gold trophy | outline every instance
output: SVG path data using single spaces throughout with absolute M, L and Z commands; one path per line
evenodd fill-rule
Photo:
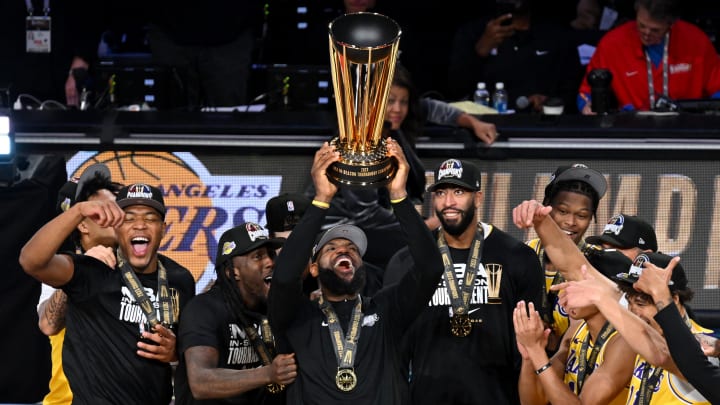
M 388 94 L 391 85 L 398 53 L 401 29 L 395 21 L 383 15 L 372 13 L 351 13 L 338 17 L 329 24 L 330 62 L 339 128 L 339 134 L 331 142 L 341 154 L 341 160 L 330 166 L 327 175 L 334 184 L 352 187 L 366 187 L 381 186 L 393 179 L 397 169 L 396 159 L 387 157 L 383 128 Z

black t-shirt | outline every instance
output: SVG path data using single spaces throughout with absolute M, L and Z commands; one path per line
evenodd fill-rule
M 693 385 L 710 403 L 720 403 L 720 388 L 717 384 L 720 380 L 720 369 L 709 362 L 697 343 L 696 339 L 685 325 L 676 305 L 671 303 L 656 314 L 654 318 L 662 328 L 674 361 L 689 383 Z
M 469 336 L 457 337 L 452 335 L 450 325 L 450 313 L 451 305 L 444 276 L 440 281 L 427 307 L 413 324 L 404 344 L 405 354 L 412 363 L 410 392 L 412 404 L 476 404 L 480 403 L 519 404 L 517 384 L 521 362 L 517 349 L 512 318 L 513 309 L 519 300 L 540 303 L 544 280 L 537 257 L 529 247 L 500 230 L 486 225 L 481 261 L 475 280 L 475 286 L 469 307 L 469 318 L 480 322 L 474 322 Z M 407 267 L 412 265 L 412 259 L 403 249 L 392 259 L 386 270 L 386 286 L 402 275 Z M 487 272 L 491 268 L 501 271 L 500 304 L 488 303 Z M 453 260 L 456 281 L 464 278 L 469 249 L 460 250 L 451 248 L 450 252 Z
M 218 285 L 214 285 L 208 292 L 200 294 L 190 301 L 184 311 L 178 334 L 178 354 L 180 362 L 175 374 L 175 382 L 176 404 L 284 404 L 284 393 L 271 394 L 263 387 L 227 399 L 205 400 L 199 401 L 194 399 L 188 383 L 184 354 L 187 349 L 197 346 L 206 346 L 215 348 L 218 352 L 218 368 L 241 370 L 262 367 L 262 361 L 242 326 L 230 312 L 224 300 L 222 290 Z M 258 332 L 258 337 L 262 338 L 259 315 L 246 310 L 244 314 Z
M 121 270 L 110 268 L 94 258 L 81 255 L 73 255 L 75 270 L 73 277 L 62 289 L 68 296 L 67 327 L 63 350 L 63 368 L 74 396 L 73 403 L 86 404 L 116 403 L 121 404 L 168 404 L 172 397 L 171 370 L 170 364 L 144 358 L 137 355 L 137 343 L 146 323 L 145 316 L 122 279 Z M 167 271 L 169 290 L 177 314 L 195 293 L 195 284 L 192 274 L 185 268 L 165 257 L 160 257 Z M 157 272 L 150 274 L 136 274 L 157 309 L 158 301 L 158 289 Z
M 295 352 L 299 373 L 295 382 L 288 387 L 288 404 L 401 404 L 407 393 L 407 386 L 398 349 L 403 335 L 411 323 L 425 306 L 436 285 L 442 269 L 440 255 L 434 244 L 432 236 L 410 201 L 406 200 L 392 206 L 406 235 L 414 235 L 407 242 L 418 264 L 394 287 L 381 290 L 372 297 L 362 297 L 362 310 L 363 316 L 355 358 L 354 369 L 358 380 L 356 388 L 349 392 L 342 392 L 335 384 L 338 363 L 326 318 L 316 302 L 310 301 L 303 293 L 301 287 L 301 274 L 308 260 L 314 237 L 318 233 L 325 211 L 314 206 L 309 207 L 301 221 L 287 240 L 278 258 L 270 292 L 269 307 L 270 321 L 283 352 Z M 334 306 L 340 319 L 346 322 L 354 305 L 337 302 Z

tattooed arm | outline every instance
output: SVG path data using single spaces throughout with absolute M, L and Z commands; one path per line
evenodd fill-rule
M 67 305 L 67 296 L 63 291 L 58 289 L 46 300 L 40 304 L 38 308 L 39 323 L 39 328 L 45 335 L 50 336 L 57 334 L 65 327 L 65 316 Z

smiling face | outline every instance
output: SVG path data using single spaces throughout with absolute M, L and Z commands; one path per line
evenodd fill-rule
M 387 105 L 385 121 L 390 122 L 393 130 L 398 130 L 407 116 L 409 109 L 409 91 L 407 88 L 396 85 L 392 85 L 390 89 Z
M 125 216 L 124 220 L 120 227 L 116 229 L 116 234 L 119 246 L 125 254 L 131 266 L 136 271 L 142 273 L 149 273 L 155 271 L 157 267 L 157 251 L 164 235 L 166 227 L 162 217 L 159 212 L 152 208 L 144 205 L 132 205 L 124 208 Z
M 628 309 L 639 317 L 653 328 L 662 334 L 662 329 L 658 323 L 654 319 L 654 317 L 658 311 L 651 297 L 645 294 L 638 294 L 637 292 L 627 292 Z
M 348 239 L 338 238 L 329 241 L 319 250 L 316 261 L 311 264 L 310 270 L 313 276 L 318 277 L 325 294 L 325 290 L 333 295 L 340 296 L 357 294 L 363 288 L 365 281 L 365 275 L 362 259 L 358 247 Z
M 433 193 L 433 204 L 435 211 L 444 231 L 451 235 L 460 235 L 476 222 L 476 205 L 478 204 L 480 192 L 475 192 L 459 187 L 448 187 L 444 188 L 437 188 Z
M 275 255 L 275 250 L 266 246 L 263 246 L 244 255 L 236 256 L 232 258 L 232 262 L 235 282 L 236 282 L 247 307 L 253 309 L 266 302 L 269 290 L 274 267 Z
M 566 233 L 576 245 L 581 241 L 591 222 L 593 215 L 593 208 L 592 200 L 586 195 L 568 191 L 561 191 L 555 196 L 551 202 L 552 208 L 550 215 L 563 232 Z
M 357 246 L 349 240 L 340 238 L 331 240 L 320 249 L 316 262 L 321 269 L 330 269 L 341 279 L 349 282 L 353 277 L 357 268 L 362 265 L 362 260 Z

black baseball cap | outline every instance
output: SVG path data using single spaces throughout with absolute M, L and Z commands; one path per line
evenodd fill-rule
M 544 196 L 546 204 L 550 202 L 550 195 L 554 186 L 560 182 L 571 181 L 580 181 L 589 185 L 597 194 L 598 199 L 601 199 L 605 194 L 607 190 L 607 182 L 604 176 L 599 172 L 581 163 L 577 163 L 570 165 L 559 166 L 551 176 L 550 180 L 545 189 Z
M 632 260 L 616 249 L 603 249 L 599 247 L 591 245 L 587 246 L 593 246 L 585 250 L 585 255 L 590 264 L 607 278 L 612 279 L 619 273 L 626 271 L 632 264 Z
M 102 177 L 107 178 L 107 181 L 111 181 L 111 175 L 110 171 L 106 165 L 101 163 L 96 163 L 88 167 L 84 170 L 79 178 L 74 178 L 66 182 L 59 190 L 56 206 L 56 210 L 58 214 L 62 213 L 68 209 L 78 201 L 87 183 L 97 177 Z
M 56 205 L 56 213 L 60 214 L 68 210 L 75 202 L 75 197 L 77 192 L 77 188 L 78 184 L 74 180 L 69 180 L 61 187 L 58 193 Z
M 434 191 L 442 185 L 455 185 L 473 191 L 479 191 L 481 188 L 481 172 L 478 167 L 469 161 L 454 159 L 448 159 L 441 163 L 435 172 L 435 176 L 436 182 L 428 187 L 428 191 Z
M 665 254 L 652 252 L 653 253 L 643 253 L 637 256 L 627 271 L 616 274 L 613 278 L 618 282 L 632 285 L 633 283 L 637 282 L 643 270 L 644 264 L 648 262 L 662 268 L 666 267 L 674 257 Z M 678 263 L 673 270 L 669 287 L 671 291 L 684 290 L 687 288 L 688 280 L 685 272 L 682 266 Z
M 164 217 L 166 212 L 166 208 L 164 204 L 164 199 L 161 192 L 158 188 L 142 183 L 136 183 L 124 187 L 119 191 L 116 200 L 118 205 L 123 208 L 133 205 L 144 205 L 155 209 Z
M 320 234 L 313 249 L 312 254 L 313 260 L 316 260 L 317 254 L 325 244 L 335 239 L 347 239 L 357 246 L 361 257 L 365 254 L 367 247 L 367 238 L 363 230 L 357 226 L 346 224 L 340 224 L 332 227 Z
M 311 203 L 311 199 L 300 193 L 287 193 L 271 198 L 266 204 L 266 218 L 267 222 L 266 226 L 269 231 L 274 232 L 278 232 L 291 231 L 297 224 L 304 213 Z
M 96 177 L 104 177 L 109 180 L 111 179 L 111 175 L 110 171 L 106 165 L 102 163 L 95 163 L 85 169 L 78 180 L 75 197 L 76 202 L 80 196 L 84 188 L 89 181 Z
M 585 239 L 586 243 L 597 244 L 607 243 L 620 248 L 627 248 L 636 247 L 645 250 L 650 250 L 654 252 L 658 250 L 656 235 L 654 230 L 650 224 L 638 217 L 624 214 L 620 214 L 611 218 L 605 226 L 602 234 L 597 236 L 591 236 Z
M 257 223 L 247 222 L 224 231 L 219 241 L 215 263 L 216 269 L 221 268 L 224 262 L 232 257 L 244 255 L 263 246 L 267 246 L 273 249 L 277 249 L 283 245 L 285 239 L 279 238 L 269 238 L 269 231 Z

